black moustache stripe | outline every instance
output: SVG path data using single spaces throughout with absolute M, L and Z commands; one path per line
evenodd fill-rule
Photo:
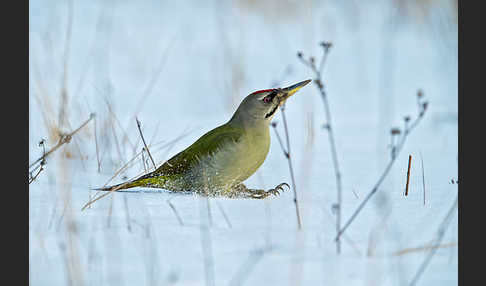
M 272 110 L 271 112 L 265 115 L 265 118 L 267 118 L 271 116 L 275 113 L 279 106 L 278 103 Z

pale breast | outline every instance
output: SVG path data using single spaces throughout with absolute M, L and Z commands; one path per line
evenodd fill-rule
M 237 184 L 249 178 L 264 162 L 269 150 L 270 143 L 268 130 L 264 130 L 267 131 L 259 134 L 245 134 L 236 142 L 231 142 L 220 148 L 211 154 L 201 159 L 199 164 L 194 169 L 191 176 L 200 178 L 202 184 L 214 186 L 225 186 Z

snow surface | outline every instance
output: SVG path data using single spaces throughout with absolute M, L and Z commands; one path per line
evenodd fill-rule
M 457 195 L 457 149 L 457 14 L 452 1 L 271 1 L 72 1 L 71 11 L 67 1 L 29 1 L 29 164 L 43 154 L 38 142 L 44 137 L 48 148 L 57 143 L 45 122 L 58 122 L 63 79 L 66 75 L 67 122 L 59 129 L 69 133 L 94 113 L 98 116 L 48 159 L 45 169 L 29 187 L 29 277 L 31 285 L 409 285 L 429 251 L 422 250 L 396 255 L 404 250 L 430 246 Z M 134 116 L 142 122 L 142 129 L 148 144 L 158 165 L 211 129 L 228 120 L 245 94 L 275 85 L 286 86 L 315 76 L 297 60 L 296 52 L 321 58 L 320 41 L 333 42 L 323 74 L 331 110 L 343 185 L 342 224 L 347 220 L 378 179 L 390 158 L 390 127 L 403 127 L 403 116 L 417 117 L 416 91 L 421 88 L 430 104 L 424 119 L 411 134 L 390 173 L 379 190 L 345 232 L 340 255 L 336 253 L 334 204 L 338 199 L 327 131 L 320 127 L 326 122 L 322 102 L 314 85 L 307 86 L 287 102 L 286 111 L 303 230 L 298 231 L 292 191 L 264 200 L 205 198 L 140 188 L 138 193 L 115 193 L 98 201 L 84 211 L 80 209 L 97 193 L 89 189 L 102 186 L 142 148 Z M 437 251 L 417 285 L 457 285 L 457 210 Z M 271 188 L 282 182 L 291 183 L 288 165 L 272 129 L 272 146 L 264 165 L 245 183 L 252 188 Z M 114 179 L 115 184 L 145 171 L 139 157 L 133 165 Z M 408 197 L 403 196 L 409 154 L 413 156 Z M 280 136 L 285 135 L 280 112 L 274 117 Z M 421 155 L 425 174 L 425 205 L 423 199 Z M 69 10 L 72 14 L 72 33 L 67 33 Z M 186 135 L 166 148 L 159 148 L 182 134 Z M 169 198 L 181 218 L 182 226 L 168 203 Z

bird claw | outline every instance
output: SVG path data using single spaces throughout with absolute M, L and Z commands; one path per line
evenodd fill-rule
M 280 194 L 280 190 L 282 193 L 284 190 L 283 186 L 287 186 L 290 190 L 290 186 L 286 183 L 281 183 L 274 188 L 267 191 L 261 191 L 263 192 L 256 194 L 252 194 L 253 198 L 257 198 L 261 199 L 265 198 L 271 194 L 277 196 L 281 195 Z

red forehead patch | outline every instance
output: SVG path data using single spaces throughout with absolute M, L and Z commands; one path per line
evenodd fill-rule
M 256 91 L 250 94 L 251 95 L 253 95 L 266 92 L 270 92 L 274 90 L 275 89 L 264 89 L 266 90 L 262 90 Z

